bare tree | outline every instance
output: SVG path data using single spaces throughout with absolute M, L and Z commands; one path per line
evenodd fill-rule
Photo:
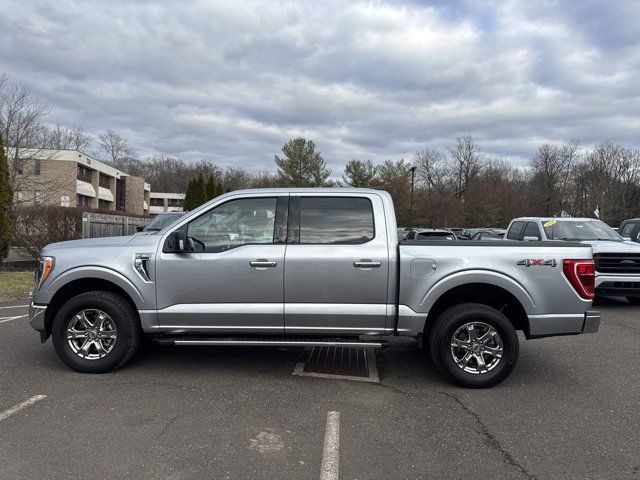
M 418 183 L 424 186 L 428 193 L 437 192 L 435 193 L 444 194 L 448 193 L 451 173 L 451 163 L 442 152 L 430 147 L 428 147 L 423 150 L 416 153 L 414 158 L 414 162 L 417 168 L 416 172 Z
M 473 141 L 472 136 L 460 136 L 456 138 L 456 145 L 448 150 L 454 163 L 453 167 L 455 175 L 455 194 L 457 198 L 463 199 L 468 185 L 477 176 L 481 169 L 482 165 L 482 156 L 478 146 Z
M 34 170 L 35 162 L 41 163 L 52 159 L 52 151 L 48 149 L 49 129 L 43 120 L 49 112 L 49 107 L 32 96 L 30 84 L 26 83 L 13 83 L 5 76 L 1 76 L 0 81 L 0 133 L 6 146 L 8 163 L 10 168 L 10 174 L 9 179 L 12 191 L 17 194 L 24 191 L 39 191 L 41 195 L 46 196 L 58 187 L 54 182 L 42 183 Z
M 128 145 L 128 140 L 123 137 L 119 134 L 109 128 L 104 133 L 99 135 L 98 140 L 98 145 L 105 154 L 108 160 L 115 168 L 119 168 L 122 161 L 126 158 L 133 157 L 134 153 L 132 148 Z
M 70 128 L 59 125 L 55 125 L 57 126 L 50 128 L 48 136 L 48 144 L 50 148 L 75 150 L 87 153 L 93 145 L 94 141 L 93 137 L 85 132 L 83 128 L 79 126 L 75 126 Z
M 541 145 L 532 159 L 530 164 L 532 171 L 532 184 L 538 212 L 546 216 L 557 215 L 568 209 L 568 197 L 573 166 L 577 159 L 578 143 L 575 139 L 560 146 L 548 144 Z

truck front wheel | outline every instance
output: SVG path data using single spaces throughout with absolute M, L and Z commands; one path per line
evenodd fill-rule
M 486 388 L 498 384 L 510 374 L 517 362 L 519 351 L 518 337 L 512 324 L 501 312 L 486 305 L 474 303 L 464 303 L 452 307 L 443 312 L 436 320 L 429 335 L 429 346 L 432 359 L 437 368 L 446 379 L 461 386 L 471 388 Z
M 117 368 L 129 360 L 136 350 L 140 340 L 140 331 L 137 313 L 129 303 L 119 295 L 106 291 L 93 291 L 78 295 L 67 301 L 58 311 L 53 321 L 52 330 L 52 337 L 55 349 L 61 360 L 70 367 L 83 373 L 104 373 Z

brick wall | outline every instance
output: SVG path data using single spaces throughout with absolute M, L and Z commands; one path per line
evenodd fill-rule
M 139 177 L 129 176 L 125 178 L 125 211 L 138 215 L 143 215 L 144 213 L 143 208 L 145 196 L 144 185 L 144 179 Z

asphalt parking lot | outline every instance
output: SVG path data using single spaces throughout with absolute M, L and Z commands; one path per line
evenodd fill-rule
M 181 479 L 318 479 L 320 474 L 328 412 L 339 412 L 339 476 L 344 479 L 640 479 L 640 309 L 615 300 L 598 302 L 604 318 L 598 334 L 522 342 L 520 362 L 509 379 L 491 390 L 475 391 L 456 388 L 445 383 L 412 341 L 397 341 L 376 355 L 381 384 L 291 375 L 301 353 L 299 349 L 143 346 L 131 363 L 115 373 L 100 375 L 75 374 L 58 360 L 49 341 L 45 346 L 27 324 L 25 300 L 0 304 L 0 479 L 144 478 Z

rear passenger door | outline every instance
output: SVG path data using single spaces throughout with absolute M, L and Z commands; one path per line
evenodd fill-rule
M 532 238 L 534 238 L 540 242 L 541 238 L 540 230 L 536 222 L 529 221 L 531 222 L 528 222 L 524 230 L 523 234 L 523 238 L 527 237 Z
M 525 221 L 514 221 L 511 225 L 505 237 L 509 240 L 522 240 L 523 236 L 523 233 L 526 223 Z
M 389 278 L 389 264 L 386 227 L 382 199 L 376 195 L 350 195 L 346 193 L 342 196 L 314 194 L 291 196 L 290 202 L 287 246 L 285 258 L 284 296 L 285 300 L 285 333 L 334 334 L 384 334 L 387 315 L 387 289 Z

